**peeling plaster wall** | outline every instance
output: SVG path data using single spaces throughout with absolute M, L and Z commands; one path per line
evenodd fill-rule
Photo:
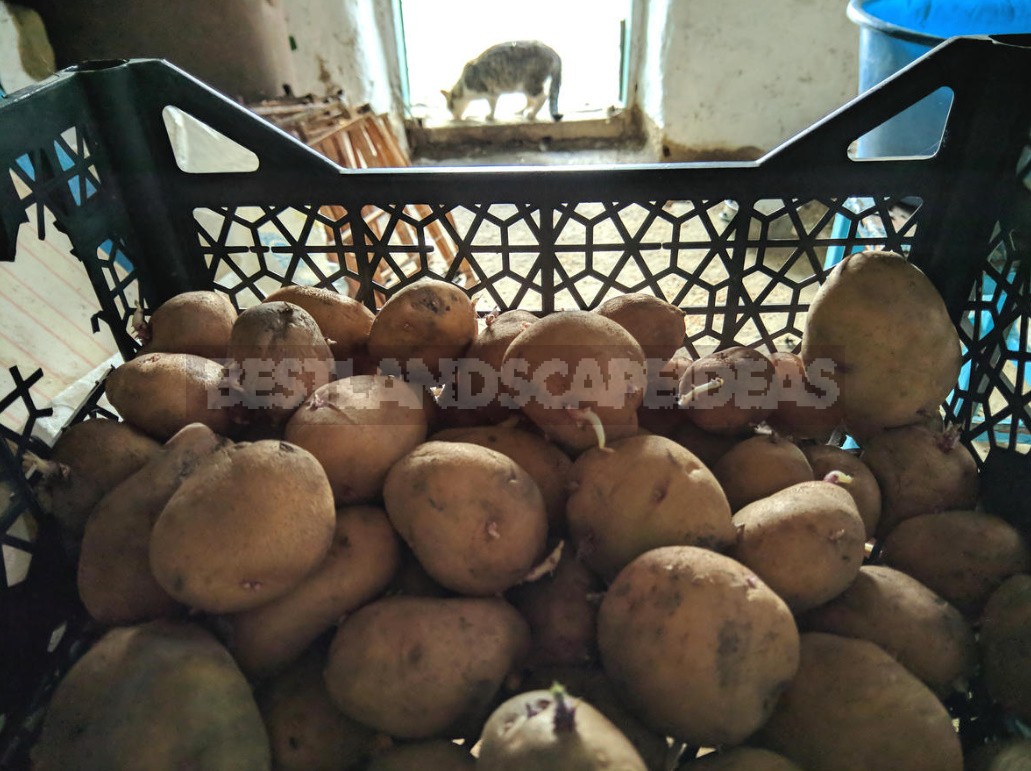
M 389 114 L 396 129 L 400 128 L 401 104 L 400 79 L 394 29 L 392 3 L 381 0 L 282 0 L 286 11 L 288 28 L 295 44 L 293 58 L 296 78 L 292 86 L 295 94 L 331 95 L 342 89 L 347 103 L 356 107 L 368 103 L 374 112 Z M 395 132 L 404 144 L 404 130 Z
M 755 155 L 772 149 L 854 97 L 857 92 L 858 28 L 846 18 L 844 0 L 780 0 L 760 3 L 719 0 L 641 0 L 647 4 L 648 39 L 642 51 L 640 107 L 650 130 L 661 134 L 661 143 L 672 150 L 672 155 Z

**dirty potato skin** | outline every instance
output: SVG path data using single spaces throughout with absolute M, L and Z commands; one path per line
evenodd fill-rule
M 324 676 L 333 702 L 345 713 L 371 727 L 399 738 L 456 738 L 473 725 L 479 727 L 506 677 L 517 669 L 529 648 L 529 628 L 516 610 L 499 598 L 459 598 L 385 597 L 368 604 L 343 621 L 332 642 Z
M 733 544 L 735 535 L 727 499 L 716 478 L 692 453 L 671 440 L 657 436 L 641 435 L 612 442 L 606 451 L 595 448 L 580 455 L 574 463 L 570 475 L 573 490 L 567 504 L 569 529 L 579 557 L 593 570 L 610 582 L 631 559 L 653 548 L 672 545 L 693 545 L 720 551 Z
M 729 557 L 693 546 L 672 546 L 645 552 L 620 572 L 606 594 L 599 609 L 598 642 L 604 670 L 627 705 L 652 729 L 695 745 L 710 746 L 740 743 L 766 721 L 798 666 L 798 632 L 788 606 L 749 569 Z
M 155 309 L 149 320 L 139 331 L 144 344 L 137 356 L 155 352 L 186 353 L 213 359 L 220 359 L 225 355 L 232 328 L 238 314 L 228 297 L 220 292 L 203 290 L 183 292 L 168 299 Z
M 809 771 L 867 771 L 871 769 L 906 769 L 912 771 L 960 771 L 963 767 L 961 747 L 949 713 L 933 693 L 886 652 L 871 642 L 815 632 L 801 634 L 801 660 L 797 675 L 791 681 L 770 718 L 750 742 L 782 753 Z
M 485 447 L 462 442 L 427 441 L 399 460 L 388 472 L 383 491 L 385 506 L 392 523 L 429 574 L 444 587 L 469 596 L 485 596 L 501 592 L 521 581 L 543 555 L 547 533 L 547 516 L 540 491 L 530 475 L 508 457 Z
M 40 738 L 31 752 L 35 771 L 108 771 L 125 768 L 195 769 L 199 771 L 267 771 L 271 768 L 269 742 L 250 687 L 226 650 L 211 634 L 193 623 L 161 621 L 109 630 L 64 676 L 51 699 Z
M 654 295 L 645 293 L 631 293 L 610 298 L 595 309 L 598 314 L 617 322 L 629 332 L 641 346 L 647 359 L 664 362 L 668 362 L 683 344 L 685 335 L 684 313 L 674 305 Z
M 163 442 L 189 423 L 203 423 L 219 434 L 226 435 L 231 429 L 230 413 L 218 398 L 226 388 L 225 368 L 213 360 L 191 354 L 169 353 L 153 353 L 127 361 L 114 369 L 105 381 L 105 391 L 112 406 L 125 421 Z
M 302 308 L 310 314 L 327 340 L 337 364 L 349 362 L 355 374 L 361 374 L 368 366 L 367 344 L 375 314 L 360 302 L 326 288 L 310 286 L 291 286 L 283 287 L 270 293 L 263 302 L 289 302 Z
M 423 365 L 430 374 L 439 375 L 441 360 L 445 358 L 458 359 L 478 335 L 478 327 L 475 309 L 468 297 L 460 288 L 449 282 L 430 278 L 425 278 L 406 285 L 390 297 L 377 314 L 371 328 L 368 343 L 369 352 L 373 361 L 383 367 L 385 360 L 392 359 L 399 363 L 401 372 L 410 373 Z
M 324 471 L 313 456 L 301 448 L 280 440 L 233 444 L 212 454 L 206 463 L 184 479 L 159 516 L 150 537 L 150 561 L 155 578 L 165 591 L 187 606 L 213 613 L 237 612 L 264 604 L 289 591 L 321 563 L 330 547 L 336 522 L 332 493 Z

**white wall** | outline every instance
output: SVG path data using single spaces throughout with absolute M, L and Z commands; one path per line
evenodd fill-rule
M 644 90 L 638 102 L 649 124 L 661 133 L 663 142 L 681 149 L 727 151 L 750 147 L 768 151 L 851 99 L 857 91 L 858 28 L 846 18 L 846 0 L 766 0 L 762 2 L 723 0 L 640 0 L 647 5 L 648 40 L 642 51 L 640 82 Z
M 851 99 L 857 93 L 858 28 L 846 18 L 844 0 L 636 0 L 633 73 L 637 84 L 631 95 L 642 113 L 654 144 L 670 146 L 675 157 L 684 152 L 718 156 L 749 148 L 767 152 Z M 391 3 L 384 0 L 284 0 L 288 26 L 297 46 L 293 54 L 296 73 L 294 92 L 327 95 L 343 87 L 346 100 L 355 106 L 368 102 L 375 111 L 392 113 L 399 128 L 402 109 Z

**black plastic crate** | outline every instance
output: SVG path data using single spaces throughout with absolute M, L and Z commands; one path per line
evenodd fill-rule
M 1031 39 L 975 37 L 948 42 L 756 162 L 555 168 L 344 170 L 165 61 L 96 62 L 64 71 L 0 102 L 0 256 L 13 261 L 19 226 L 47 209 L 87 273 L 97 296 L 92 331 L 107 328 L 124 357 L 133 354 L 132 316 L 138 303 L 148 310 L 180 291 L 216 288 L 245 308 L 282 284 L 304 281 L 351 290 L 374 309 L 397 287 L 427 274 L 458 281 L 482 309 L 521 307 L 536 311 L 594 307 L 613 292 L 650 291 L 686 310 L 690 355 L 733 343 L 754 344 L 768 351 L 798 346 L 807 309 L 835 254 L 873 246 L 904 252 L 931 277 L 947 303 L 966 350 L 963 373 L 944 410 L 980 455 L 995 447 L 1027 449 L 1031 439 L 1031 99 Z M 75 596 L 74 576 L 58 550 L 51 523 L 37 511 L 21 467 L 27 450 L 46 456 L 47 445 L 33 434 L 48 407 L 33 390 L 41 373 L 23 365 L 10 368 L 10 391 L 1 395 L 0 480 L 12 493 L 0 518 L 5 564 L 32 555 L 27 577 L 11 586 L 0 570 L 0 714 L 5 714 L 0 765 L 17 767 L 51 685 L 91 635 Z M 847 155 L 851 142 L 941 86 L 952 90 L 954 100 L 940 148 L 932 158 L 854 161 Z M 253 173 L 186 173 L 179 168 L 162 116 L 168 106 L 182 110 L 255 153 L 260 165 Z M 458 257 L 450 266 L 438 263 L 431 231 L 451 239 Z M 98 385 L 68 421 L 84 419 L 96 410 Z M 14 527 L 26 512 L 39 522 L 35 540 Z M 22 425 L 4 418 L 17 409 L 28 417 Z M 59 643 L 51 636 L 66 623 Z M 884 229 L 871 234 L 871 218 Z

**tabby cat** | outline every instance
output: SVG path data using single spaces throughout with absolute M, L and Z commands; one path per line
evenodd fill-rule
M 527 119 L 534 120 L 545 102 L 544 83 L 550 79 L 547 95 L 551 117 L 557 122 L 562 116 L 558 112 L 558 98 L 561 81 L 561 58 L 553 49 L 538 41 L 513 41 L 493 46 L 465 65 L 460 78 L 450 91 L 442 90 L 454 119 L 460 120 L 471 102 L 480 99 L 487 99 L 490 109 L 487 120 L 493 120 L 497 101 L 500 95 L 508 93 L 523 93 L 528 101 L 521 114 Z

